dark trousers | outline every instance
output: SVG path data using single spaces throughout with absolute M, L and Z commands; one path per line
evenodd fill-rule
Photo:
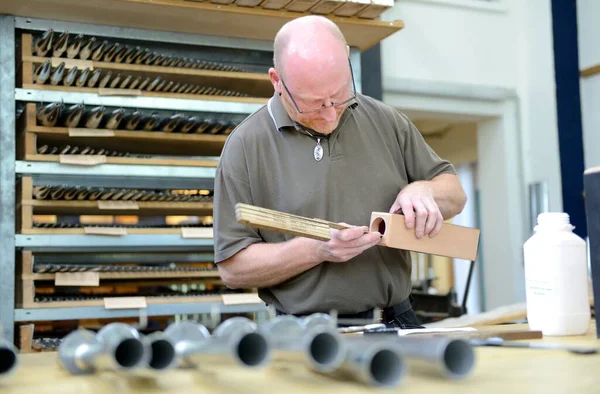
M 410 300 L 408 299 L 398 304 L 388 307 L 382 309 L 382 322 L 388 327 L 394 327 L 402 329 L 413 329 L 424 328 L 420 323 L 418 318 L 415 312 L 412 308 Z M 341 320 L 373 320 L 373 309 L 355 314 L 346 314 L 336 316 Z M 285 313 L 277 310 L 277 315 L 284 315 Z M 295 315 L 299 317 L 307 315 Z

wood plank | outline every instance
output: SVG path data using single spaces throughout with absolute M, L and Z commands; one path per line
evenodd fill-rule
M 90 234 L 82 228 L 28 228 L 26 229 L 22 229 L 21 234 L 77 234 L 82 235 L 86 234 L 92 237 L 96 234 Z M 162 234 L 166 235 L 174 234 L 181 235 L 181 228 L 175 227 L 171 228 L 126 228 L 127 234 Z M 214 237 L 208 235 L 204 238 L 211 239 Z M 92 227 L 88 227 L 90 230 Z
M 160 92 L 154 92 L 142 91 L 141 96 L 144 97 L 151 97 L 170 98 L 183 99 L 200 100 L 228 102 L 258 104 L 266 104 L 268 100 L 266 98 L 246 97 L 236 97 L 213 95 L 204 95 L 184 94 Z M 32 89 L 52 91 L 74 92 L 85 93 L 99 94 L 100 90 L 99 88 L 93 88 L 56 86 L 52 85 L 28 84 L 23 83 L 23 89 Z
M 273 93 L 273 87 L 267 73 L 236 72 L 207 70 L 183 68 L 104 62 L 95 61 L 90 63 L 93 68 L 121 73 L 128 75 L 154 78 L 159 76 L 163 79 L 170 81 L 207 86 L 246 93 L 254 97 L 270 97 Z M 29 55 L 23 58 L 23 62 L 30 62 L 34 64 L 41 64 L 52 58 Z M 81 65 L 71 59 L 62 58 L 58 61 L 64 61 L 66 70 L 76 66 L 81 69 Z M 104 89 L 103 95 L 108 95 L 108 91 Z M 117 89 L 116 94 L 122 94 L 117 91 L 126 89 Z
M 600 74 L 600 64 L 596 64 L 598 65 L 591 66 L 582 70 L 581 71 L 580 73 L 581 77 L 589 77 L 598 74 Z
M 200 134 L 196 133 L 175 133 L 117 130 L 105 130 L 77 129 L 78 133 L 72 133 L 73 129 L 62 127 L 50 127 L 28 124 L 26 129 L 27 133 L 69 144 L 89 146 L 113 150 L 127 151 L 131 153 L 150 154 L 195 155 L 214 156 L 220 156 L 223 147 L 228 136 L 224 135 Z M 111 135 L 95 136 L 96 132 L 110 132 Z M 36 154 L 34 150 L 27 153 Z
M 100 280 L 131 279 L 171 279 L 182 278 L 186 279 L 191 278 L 219 278 L 220 276 L 217 270 L 212 271 L 205 271 L 159 272 L 98 272 Z M 40 274 L 30 273 L 21 275 L 21 279 L 36 281 L 50 281 L 55 280 L 55 273 L 46 273 Z
M 26 309 L 49 308 L 83 307 L 90 306 L 104 306 L 104 300 L 100 298 L 95 300 L 73 301 L 34 302 L 23 303 L 23 308 Z M 187 303 L 208 303 L 221 302 L 221 295 L 216 296 L 192 296 L 170 297 L 146 297 L 147 304 L 164 304 Z
M 122 157 L 106 157 L 106 164 L 118 164 L 141 165 L 146 165 L 185 166 L 208 167 L 217 167 L 218 163 L 214 161 L 208 161 L 185 159 L 146 159 Z M 60 155 L 51 155 L 25 154 L 25 160 L 33 161 L 52 162 L 60 162 Z
M 21 354 L 29 353 L 33 353 L 32 344 L 33 340 L 34 328 L 34 324 L 25 324 L 19 326 L 19 350 Z
M 66 214 L 70 213 L 75 214 L 120 214 L 129 213 L 129 211 L 120 209 L 116 210 L 104 209 L 100 211 L 98 207 L 98 201 L 84 201 L 38 200 L 29 199 L 27 200 L 22 200 L 21 204 L 27 206 L 33 206 L 33 214 Z M 130 211 L 131 213 L 140 214 L 199 215 L 203 216 L 212 214 L 213 202 L 143 202 L 137 201 L 138 209 Z
M 272 41 L 280 28 L 287 22 L 305 14 L 210 3 L 178 0 L 103 0 L 101 7 L 95 2 L 75 0 L 3 0 L 0 4 L 0 13 L 4 14 L 57 20 L 142 28 L 153 30 L 169 31 Z M 404 22 L 399 20 L 391 21 L 359 19 L 355 17 L 347 18 L 328 15 L 327 17 L 338 24 L 350 46 L 356 47 L 363 51 L 375 45 L 404 27 Z

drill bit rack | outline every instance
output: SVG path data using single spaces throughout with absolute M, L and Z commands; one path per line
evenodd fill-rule
M 148 234 L 179 234 L 183 237 L 202 238 L 212 238 L 212 190 L 185 189 L 181 190 L 165 189 L 138 189 L 38 184 L 34 184 L 33 177 L 23 176 L 19 184 L 20 207 L 20 234 L 78 234 L 107 235 Z M 185 221 L 166 220 L 175 215 L 194 215 L 184 217 Z M 135 223 L 129 224 L 125 221 L 118 221 L 122 216 Z M 96 218 L 103 219 L 100 223 Z
M 237 68 L 229 65 L 195 59 L 175 57 L 154 52 L 140 46 L 132 47 L 120 44 L 117 39 L 107 40 L 98 40 L 94 37 L 72 36 L 67 32 L 58 32 L 48 30 L 35 38 L 30 34 L 22 34 L 22 77 L 22 88 L 93 93 L 102 95 L 159 97 L 264 103 L 272 94 L 272 86 L 266 73 L 243 72 Z
M 186 111 L 140 110 L 76 104 L 71 106 L 55 102 L 48 104 L 27 103 L 22 114 L 22 132 L 19 142 L 22 158 L 31 161 L 52 161 L 66 164 L 95 165 L 107 163 L 112 164 L 128 164 L 212 167 L 216 167 L 218 157 L 228 136 L 243 119 L 243 115 L 211 113 L 193 113 Z
M 24 251 L 21 255 L 21 260 L 17 270 L 19 280 L 17 288 L 17 304 L 23 308 L 57 308 L 71 306 L 101 306 L 106 304 L 105 298 L 119 298 L 125 301 L 132 297 L 143 297 L 146 303 L 191 302 L 221 302 L 224 295 L 241 293 L 226 288 L 221 280 L 213 262 L 203 260 L 192 262 L 185 258 L 172 255 L 171 261 L 146 263 L 141 255 L 139 260 L 101 264 L 96 258 L 81 255 L 73 262 L 73 255 L 62 264 L 61 255 L 34 254 L 30 251 Z

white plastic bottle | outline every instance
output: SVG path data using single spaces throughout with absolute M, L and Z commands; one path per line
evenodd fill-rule
M 588 290 L 587 253 L 586 242 L 574 233 L 568 214 L 558 212 L 542 213 L 538 216 L 534 235 L 524 243 L 524 249 L 527 316 L 530 329 L 543 331 L 543 335 L 582 335 L 588 330 L 591 318 Z

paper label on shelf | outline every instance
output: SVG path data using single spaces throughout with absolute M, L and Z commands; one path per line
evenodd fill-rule
M 114 130 L 102 129 L 97 129 L 75 128 L 69 128 L 68 131 L 70 137 L 114 137 L 115 135 Z
M 65 64 L 65 68 L 70 69 L 76 66 L 79 70 L 83 70 L 89 68 L 92 72 L 94 69 L 94 65 L 92 61 L 86 60 L 73 59 L 61 58 L 52 57 L 51 59 L 52 67 L 58 67 L 63 61 Z
M 84 227 L 84 233 L 90 235 L 109 235 L 120 236 L 127 235 L 127 231 L 125 228 L 113 227 Z
M 68 273 L 56 273 L 55 278 L 55 286 L 99 286 L 99 272 L 76 272 L 72 273 Z
M 106 210 L 113 209 L 134 210 L 138 210 L 140 205 L 135 201 L 108 201 L 101 200 L 97 201 L 99 209 L 108 209 Z
M 104 303 L 105 309 L 142 309 L 147 308 L 146 297 L 104 297 Z
M 104 155 L 76 155 L 62 154 L 59 159 L 61 164 L 81 165 L 88 166 L 103 164 L 107 163 L 107 157 Z
M 211 228 L 187 228 L 183 227 L 185 228 L 181 228 L 181 232 L 182 238 L 212 238 L 213 236 L 213 229 Z
M 125 89 L 105 88 L 100 88 L 98 94 L 101 96 L 141 96 L 143 92 L 139 89 Z
M 222 301 L 224 305 L 252 304 L 263 303 L 263 302 L 260 298 L 257 293 L 243 293 L 241 294 L 224 294 L 220 297 L 222 297 Z

